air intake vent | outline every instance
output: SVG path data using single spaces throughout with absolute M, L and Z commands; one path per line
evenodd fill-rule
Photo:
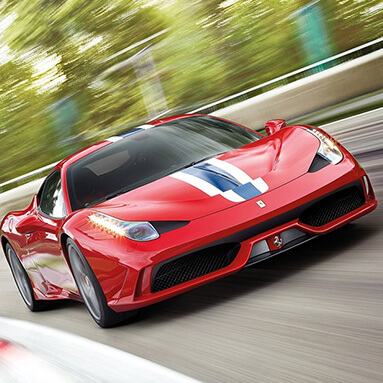
M 240 245 L 236 243 L 231 243 L 227 244 L 219 245 L 204 249 L 179 257 L 173 260 L 167 261 L 160 266 L 154 274 L 154 278 L 152 280 L 152 292 L 158 292 L 183 283 L 202 276 L 223 268 L 231 264 L 238 252 L 240 247 Z
M 303 212 L 299 221 L 307 225 L 317 227 L 322 226 L 354 210 L 362 206 L 365 202 L 364 196 L 359 188 L 355 186 L 337 192 L 323 199 L 311 206 Z

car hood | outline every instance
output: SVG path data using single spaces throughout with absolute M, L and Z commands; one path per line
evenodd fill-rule
M 265 193 L 281 186 L 306 173 L 311 165 L 319 146 L 319 140 L 304 129 L 297 127 L 289 127 L 281 130 L 273 135 L 229 152 L 214 158 L 160 179 L 93 207 L 93 209 L 123 220 L 168 221 L 188 221 L 202 217 L 233 206 L 252 198 L 260 198 Z

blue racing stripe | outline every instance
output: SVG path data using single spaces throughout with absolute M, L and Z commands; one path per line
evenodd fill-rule
M 129 130 L 130 131 L 123 132 L 117 135 L 117 136 L 122 137 L 124 138 L 128 136 L 136 133 L 140 131 L 145 130 L 141 128 L 136 128 Z
M 226 171 L 214 165 L 207 163 L 203 162 L 205 163 L 202 163 L 195 165 L 195 167 L 220 175 L 228 179 L 237 184 L 237 186 L 242 185 L 242 183 L 232 175 Z
M 184 169 L 182 172 L 199 178 L 209 183 L 217 188 L 222 192 L 233 189 L 238 187 L 239 184 L 230 179 L 215 172 L 208 171 L 198 166 L 195 166 L 190 168 Z
M 232 190 L 246 200 L 253 198 L 261 194 L 261 193 L 254 185 L 249 182 L 241 186 L 235 188 Z

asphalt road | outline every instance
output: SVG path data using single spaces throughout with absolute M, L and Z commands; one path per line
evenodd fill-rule
M 292 382 L 347 382 L 364 383 L 383 382 L 383 203 L 376 211 L 339 230 L 231 276 L 169 300 L 141 310 L 139 316 L 131 323 L 118 328 L 103 330 L 94 325 L 83 304 L 68 302 L 51 311 L 40 313 L 30 313 L 19 296 L 4 259 L 0 257 L 0 315 L 29 321 L 57 328 L 107 344 L 145 358 L 205 382 Z M 369 174 L 379 201 L 383 196 L 383 110 L 326 126 L 358 158 Z M 3 201 L 2 210 L 7 208 Z

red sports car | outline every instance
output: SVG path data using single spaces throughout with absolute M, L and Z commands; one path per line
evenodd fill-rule
M 102 327 L 111 326 L 134 314 L 138 308 L 163 300 L 240 270 L 335 229 L 375 209 L 377 204 L 371 184 L 365 172 L 340 144 L 321 129 L 303 125 L 289 126 L 282 119 L 266 122 L 267 137 L 232 122 L 205 115 L 183 115 L 155 121 L 88 147 L 60 162 L 45 180 L 40 190 L 25 210 L 8 213 L 1 225 L 1 244 L 19 290 L 27 306 L 34 311 L 43 309 L 51 300 L 72 299 L 83 301 L 96 323 Z

